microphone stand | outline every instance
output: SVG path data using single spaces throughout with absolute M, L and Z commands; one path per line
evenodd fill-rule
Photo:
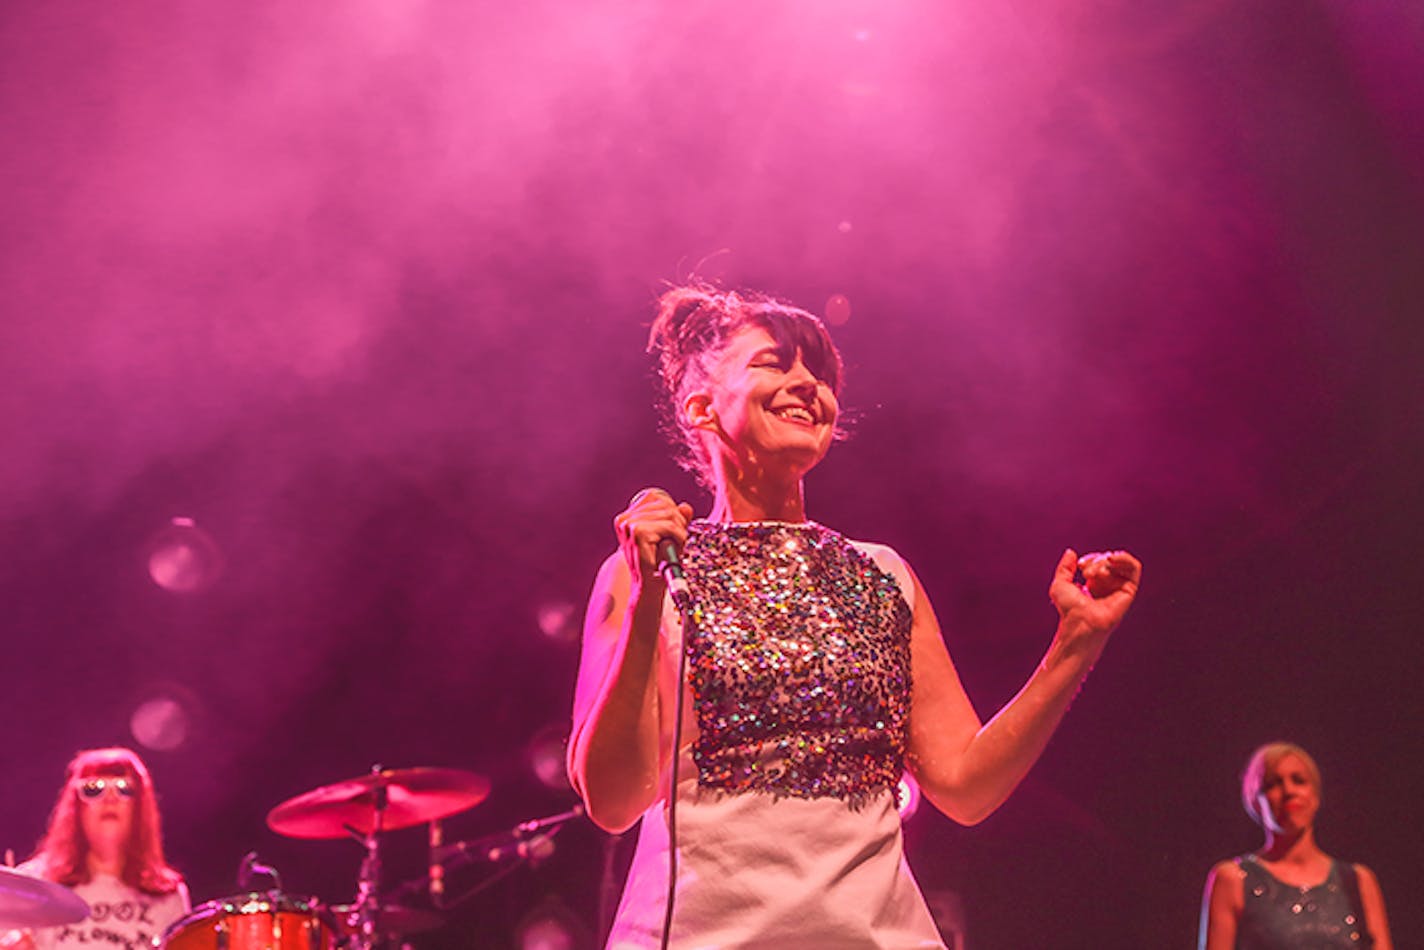
M 438 894 L 432 894 L 431 903 L 436 909 L 447 910 L 463 903 L 510 873 L 515 868 L 528 861 L 537 861 L 540 856 L 520 847 L 541 837 L 551 839 L 568 823 L 584 816 L 586 810 L 579 803 L 564 812 L 519 823 L 507 832 L 501 832 L 431 847 L 430 867 L 440 867 L 439 878 L 442 884 Z M 451 900 L 446 898 L 444 872 L 450 868 L 482 861 L 497 861 L 507 853 L 517 859 Z M 406 880 L 393 891 L 395 895 L 411 894 L 426 888 L 429 877 Z

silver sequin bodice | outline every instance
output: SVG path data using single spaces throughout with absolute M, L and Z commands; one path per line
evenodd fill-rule
M 699 521 L 692 524 L 683 560 L 695 605 L 695 626 L 686 641 L 699 735 L 693 750 L 701 786 L 737 792 L 754 790 L 808 798 L 828 796 L 855 801 L 897 785 L 903 768 L 910 683 L 910 610 L 896 580 L 847 539 L 821 525 L 767 522 L 720 524 Z

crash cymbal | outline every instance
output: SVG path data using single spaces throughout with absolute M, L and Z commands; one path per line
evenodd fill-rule
M 267 815 L 267 825 L 275 832 L 291 837 L 307 839 L 344 838 L 352 834 L 369 835 L 374 827 L 378 802 L 384 793 L 385 803 L 380 825 L 383 830 L 395 830 L 442 818 L 474 806 L 486 798 L 490 790 L 489 780 L 483 776 L 462 770 L 443 768 L 408 768 L 374 772 L 369 775 L 320 787 L 279 804 Z
M 402 935 L 425 932 L 436 929 L 444 923 L 443 916 L 433 911 L 394 904 L 385 904 L 376 909 L 374 927 L 376 933 L 383 935 Z M 356 933 L 359 923 L 356 904 L 333 906 L 329 908 L 335 918 L 339 933 L 344 936 Z
M 89 907 L 85 901 L 67 887 L 56 883 L 27 876 L 8 868 L 0 867 L 0 928 L 18 928 L 45 927 L 81 921 L 89 916 Z

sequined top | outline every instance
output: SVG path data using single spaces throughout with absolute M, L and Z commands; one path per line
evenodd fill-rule
M 727 525 L 694 521 L 682 561 L 699 606 L 684 638 L 675 608 L 665 603 L 662 636 L 670 649 L 659 656 L 660 723 L 666 736 L 679 698 L 689 699 L 678 743 L 676 782 L 644 813 L 622 898 L 606 944 L 612 950 L 645 950 L 663 941 L 671 877 L 675 877 L 669 950 L 728 948 L 895 948 L 899 950 L 944 950 L 944 943 L 904 856 L 902 827 L 893 792 L 904 754 L 908 693 L 911 572 L 894 551 L 882 545 L 850 541 L 816 524 L 759 523 Z M 676 644 L 685 642 L 687 682 L 679 682 Z
M 1324 882 L 1313 887 L 1304 888 L 1285 884 L 1269 872 L 1253 854 L 1235 859 L 1244 872 L 1243 890 L 1244 903 L 1237 934 L 1236 950 L 1329 950 L 1374 946 L 1346 892 L 1338 861 L 1334 862 Z
M 910 681 L 910 611 L 898 582 L 843 536 L 816 523 L 753 522 L 727 524 L 695 521 L 682 559 L 695 605 L 695 629 L 686 641 L 699 735 L 693 749 L 701 786 L 734 792 L 757 791 L 804 798 L 835 797 L 854 804 L 897 784 L 903 771 Z

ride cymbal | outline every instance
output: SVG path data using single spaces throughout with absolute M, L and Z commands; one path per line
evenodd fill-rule
M 386 770 L 320 787 L 279 804 L 267 816 L 268 828 L 280 834 L 301 839 L 327 839 L 369 835 L 377 825 L 377 811 L 381 812 L 379 826 L 382 831 L 395 830 L 442 818 L 474 806 L 488 797 L 491 782 L 482 775 L 458 769 L 417 767 Z

